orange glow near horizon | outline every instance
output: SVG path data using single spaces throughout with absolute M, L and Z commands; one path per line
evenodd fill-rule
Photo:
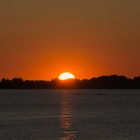
M 71 79 L 75 79 L 75 77 L 72 73 L 66 72 L 62 73 L 61 73 L 58 78 L 60 79 L 58 80 L 66 80 Z
M 139 15 L 140 11 L 139 4 L 140 6 L 140 1 L 134 0 L 134 2 L 126 1 L 121 1 L 114 0 L 110 1 L 100 0 L 102 1 L 94 0 L 96 1 L 89 0 L 85 1 L 75 0 L 70 1 L 46 0 L 39 1 L 35 0 L 21 1 L 15 0 L 15 2 L 2 0 L 0 2 L 0 70 L 0 79 L 5 78 L 11 79 L 15 77 L 20 77 L 26 80 L 51 80 L 57 78 L 60 73 L 66 71 L 70 72 L 76 75 L 76 79 L 87 79 L 104 75 L 111 75 L 115 74 L 120 75 L 124 75 L 131 78 L 140 75 L 140 64 L 138 60 L 140 60 L 140 41 L 139 37 L 140 33 L 140 17 Z

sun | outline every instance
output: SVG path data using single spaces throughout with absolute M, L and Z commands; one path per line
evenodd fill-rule
M 58 78 L 60 79 L 58 80 L 66 80 L 71 79 L 75 79 L 75 77 L 72 73 L 66 72 L 62 73 L 61 73 Z

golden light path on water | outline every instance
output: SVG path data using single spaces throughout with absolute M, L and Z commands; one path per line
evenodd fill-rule
M 67 91 L 65 89 L 62 94 L 60 95 L 62 95 L 61 100 L 61 111 L 60 118 L 62 133 L 62 135 L 59 140 L 74 140 L 76 137 L 76 133 L 78 133 L 74 130 L 73 125 L 73 107 L 72 96 L 69 95 L 72 94 Z

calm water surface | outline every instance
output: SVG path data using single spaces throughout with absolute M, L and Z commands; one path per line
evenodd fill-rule
M 0 90 L 0 140 L 139 140 L 140 138 L 140 90 Z

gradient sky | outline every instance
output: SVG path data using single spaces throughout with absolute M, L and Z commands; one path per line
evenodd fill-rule
M 140 75 L 140 4 L 140 0 L 0 0 L 0 78 L 4 77 L 8 78 L 17 77 L 22 77 L 25 79 L 44 79 L 46 80 L 56 78 L 58 74 L 64 71 L 68 71 L 74 73 L 77 78 L 90 78 L 94 76 L 116 74 L 122 74 L 131 77 Z

